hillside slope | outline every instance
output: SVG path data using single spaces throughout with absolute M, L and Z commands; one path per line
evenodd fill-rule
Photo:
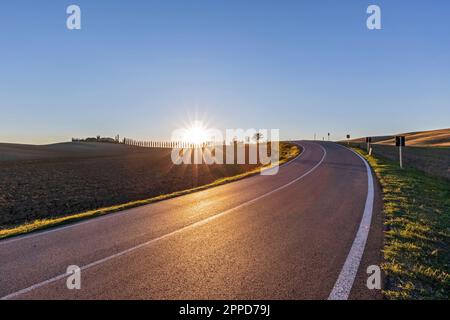
M 386 136 L 381 136 L 373 137 L 373 143 L 377 144 L 390 145 L 395 145 L 395 136 L 398 135 L 402 135 L 406 136 L 407 144 L 408 146 L 427 147 L 450 147 L 450 128 L 447 129 L 443 129 L 426 131 L 405 133 L 401 133 L 394 135 Z M 360 138 L 351 140 L 349 141 L 359 143 L 365 141 L 365 138 Z
M 137 148 L 121 144 L 105 143 L 70 142 L 45 145 L 32 145 L 22 144 L 0 143 L 0 162 L 5 161 L 15 161 L 47 159 L 76 158 L 113 156 L 134 153 L 138 153 L 145 152 L 145 149 Z

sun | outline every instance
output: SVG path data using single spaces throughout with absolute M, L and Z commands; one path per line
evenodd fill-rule
M 208 130 L 205 126 L 201 121 L 196 121 L 193 123 L 188 127 L 183 130 L 182 140 L 189 143 L 196 144 L 201 144 L 208 141 L 210 139 Z

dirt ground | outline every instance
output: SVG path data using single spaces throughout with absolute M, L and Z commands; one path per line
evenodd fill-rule
M 450 148 L 424 147 L 407 146 L 403 148 L 403 163 L 405 167 L 413 167 L 434 176 L 450 179 Z M 372 144 L 373 154 L 395 161 L 399 161 L 399 148 L 394 146 L 378 144 Z M 351 146 L 360 148 L 366 150 L 366 143 L 350 143 Z
M 173 165 L 170 155 L 171 149 L 148 149 L 115 144 L 83 143 L 65 143 L 46 146 L 36 146 L 0 144 L 0 228 L 44 218 L 51 218 L 153 197 L 210 183 L 220 178 L 234 175 L 254 169 L 257 165 Z
M 444 129 L 398 134 L 406 136 L 406 147 L 403 148 L 403 162 L 405 166 L 410 166 L 423 171 L 434 176 L 450 179 L 450 129 Z M 373 153 L 394 161 L 399 161 L 399 152 L 398 147 L 395 147 L 395 136 L 384 136 L 372 137 L 372 145 Z M 359 138 L 348 141 L 351 146 L 366 149 L 365 138 Z M 347 141 L 340 142 L 347 144 Z

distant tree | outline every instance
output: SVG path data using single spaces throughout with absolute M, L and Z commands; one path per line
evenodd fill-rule
M 260 155 L 259 157 L 260 147 L 259 149 L 260 140 L 264 139 L 263 138 L 263 134 L 259 132 L 258 132 L 253 135 L 253 139 L 256 141 L 257 157 L 257 163 L 261 162 L 260 161 Z
M 253 138 L 258 144 L 259 142 L 259 141 L 263 139 L 264 135 L 263 137 L 263 134 L 258 132 L 257 134 L 256 132 L 253 136 Z

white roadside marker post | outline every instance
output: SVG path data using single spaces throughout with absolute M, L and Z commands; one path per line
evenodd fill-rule
M 371 137 L 366 137 L 367 149 L 367 153 L 371 154 L 370 150 L 372 139 Z
M 399 148 L 399 158 L 400 168 L 403 169 L 402 149 L 406 144 L 406 140 L 405 136 L 396 136 L 395 138 L 396 144 Z

